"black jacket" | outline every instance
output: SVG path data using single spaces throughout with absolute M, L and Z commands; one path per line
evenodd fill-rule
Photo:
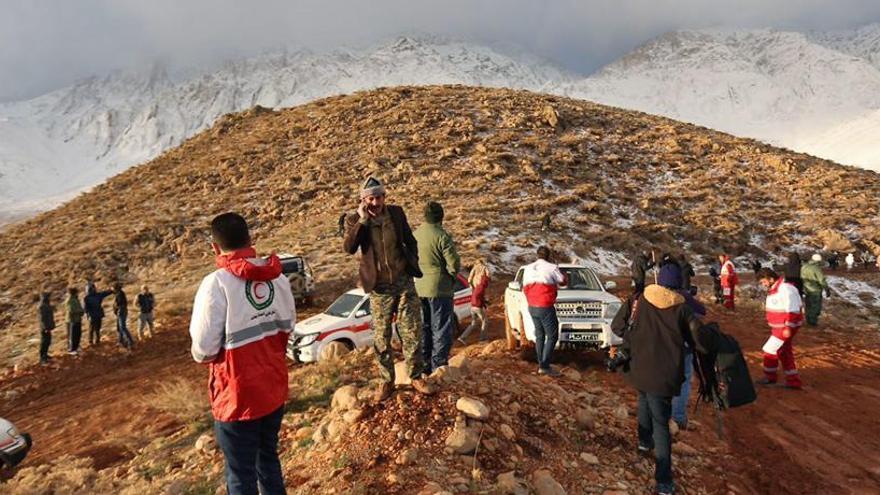
M 631 358 L 625 379 L 635 388 L 640 391 L 665 397 L 677 396 L 685 379 L 684 370 L 684 344 L 694 345 L 691 332 L 698 328 L 699 323 L 682 295 L 664 287 L 654 284 L 648 286 L 638 298 L 634 321 L 630 327 L 628 320 L 632 311 L 632 300 L 628 300 L 617 314 L 612 323 L 612 331 L 624 340 L 629 350 Z
M 691 278 L 696 275 L 692 265 L 688 262 L 684 261 L 681 267 L 682 285 L 681 287 L 686 291 L 690 289 L 691 285 Z
M 120 289 L 117 293 L 116 291 L 114 300 L 113 307 L 114 314 L 121 315 L 127 315 L 128 305 L 127 297 L 123 290 Z
M 136 299 L 136 303 L 141 313 L 149 313 L 153 312 L 155 299 L 153 293 L 139 293 Z
M 631 267 L 631 277 L 634 285 L 641 286 L 645 285 L 645 280 L 646 272 L 654 266 L 654 263 L 648 260 L 647 256 L 640 254 L 633 260 Z
M 361 253 L 359 271 L 359 277 L 363 290 L 368 293 L 372 291 L 376 284 L 377 273 L 376 260 L 370 237 L 370 227 L 360 222 L 358 213 L 348 216 L 346 223 L 346 230 L 343 240 L 343 248 L 346 253 L 355 254 L 359 249 Z M 406 274 L 418 278 L 423 275 L 419 267 L 417 242 L 408 223 L 403 209 L 395 205 L 386 205 L 387 209 L 395 228 L 396 236 L 400 252 L 404 255 L 406 263 Z
M 54 308 L 49 301 L 48 296 L 41 296 L 41 298 L 38 310 L 39 314 L 40 328 L 41 332 L 48 332 L 55 328 L 54 312 Z
M 795 286 L 802 297 L 804 296 L 803 283 L 801 276 L 801 269 L 802 265 L 800 257 L 797 253 L 791 253 L 788 258 L 787 262 L 783 268 L 785 282 L 787 282 Z
M 102 305 L 103 300 L 107 297 L 112 294 L 112 291 L 108 291 L 96 292 L 93 287 L 90 292 L 88 292 L 84 299 L 84 309 L 86 314 L 90 320 L 101 320 L 105 315 Z

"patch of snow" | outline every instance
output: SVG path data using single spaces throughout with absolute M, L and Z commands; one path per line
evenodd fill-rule
M 826 277 L 834 298 L 839 298 L 856 306 L 862 308 L 868 306 L 880 308 L 880 289 L 866 282 L 838 276 L 831 275 Z

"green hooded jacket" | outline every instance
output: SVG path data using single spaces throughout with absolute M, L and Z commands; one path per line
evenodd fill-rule
M 419 266 L 424 276 L 415 280 L 416 290 L 420 298 L 451 298 L 454 294 L 453 281 L 460 269 L 460 260 L 452 236 L 444 230 L 441 223 L 425 223 L 415 230 L 414 235 L 417 241 L 419 257 Z
M 83 318 L 84 312 L 83 308 L 80 302 L 78 297 L 68 297 L 66 304 L 67 304 L 67 318 L 69 322 L 76 323 L 81 323 Z
M 828 288 L 828 284 L 826 279 L 818 262 L 810 261 L 802 266 L 801 271 L 801 275 L 805 292 L 811 294 L 820 294 L 823 290 Z

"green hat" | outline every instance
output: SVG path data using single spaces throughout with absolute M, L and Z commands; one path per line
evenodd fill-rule
M 424 211 L 424 215 L 426 222 L 433 224 L 441 223 L 444 217 L 444 211 L 441 205 L 436 202 L 432 201 L 427 203 Z

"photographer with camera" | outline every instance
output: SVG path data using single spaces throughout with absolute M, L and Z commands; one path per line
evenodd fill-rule
M 685 380 L 685 369 L 686 345 L 695 348 L 690 330 L 699 324 L 685 297 L 675 289 L 655 284 L 646 287 L 643 293 L 632 296 L 617 314 L 612 324 L 612 331 L 624 340 L 624 348 L 610 365 L 623 366 L 626 380 L 638 391 L 638 451 L 646 454 L 654 449 L 656 490 L 660 494 L 674 494 L 672 472 L 670 423 L 673 397 L 678 396 Z M 681 274 L 678 265 L 671 263 L 664 266 L 664 277 L 680 284 Z

